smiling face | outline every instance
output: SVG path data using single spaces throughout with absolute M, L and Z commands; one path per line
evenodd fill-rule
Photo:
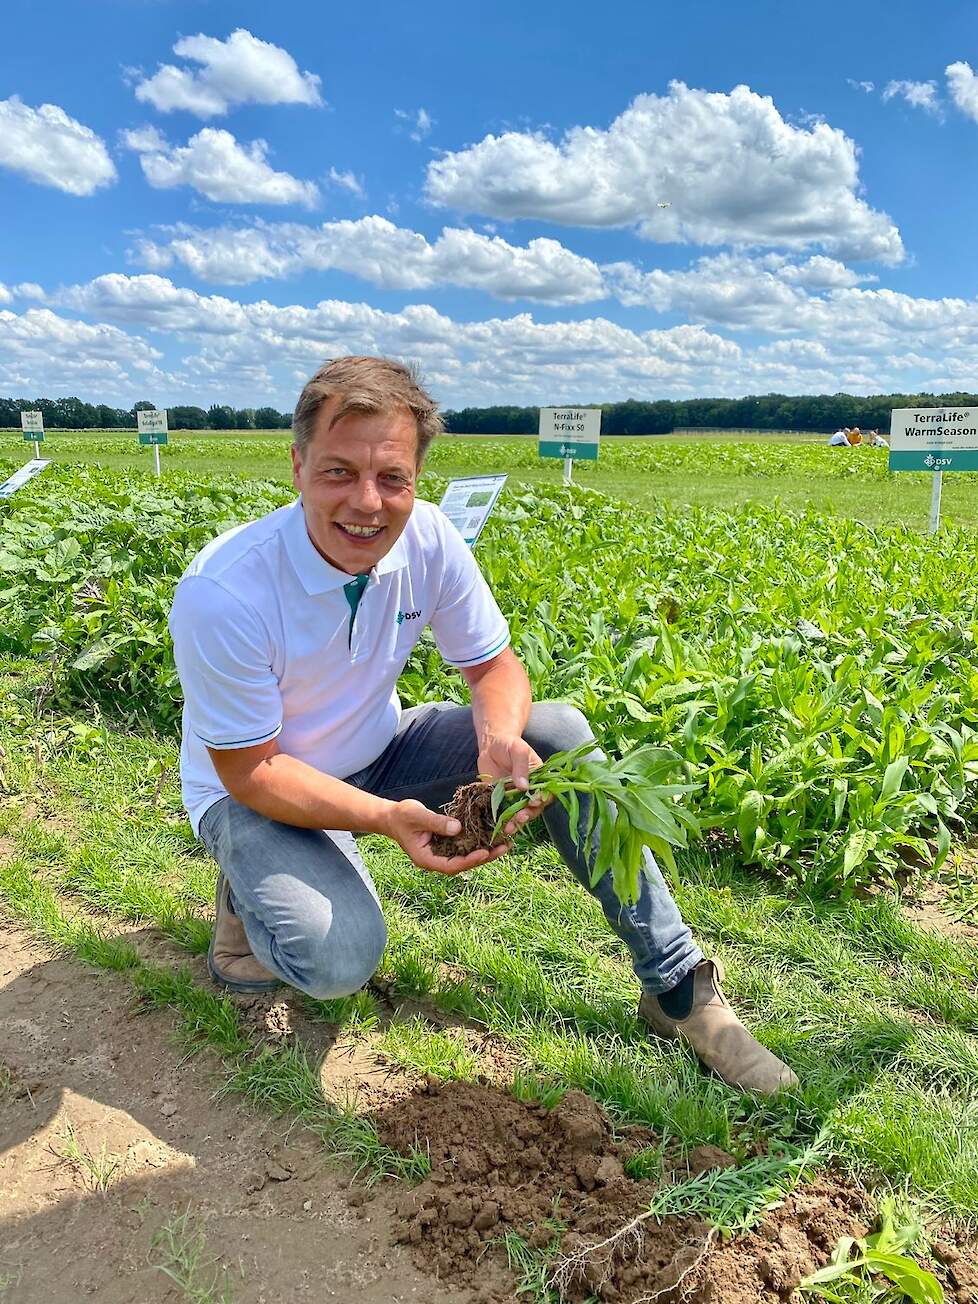
M 349 413 L 331 427 L 330 422 L 341 401 L 334 397 L 321 406 L 313 434 L 301 458 L 293 445 L 293 483 L 302 496 L 307 531 L 318 552 L 336 568 L 352 575 L 366 573 L 391 550 L 407 523 L 415 502 L 417 431 L 416 419 L 405 409 L 376 413 Z

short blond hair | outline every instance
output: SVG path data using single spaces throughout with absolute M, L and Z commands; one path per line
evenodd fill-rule
M 319 411 L 326 402 L 335 397 L 341 400 L 332 418 L 331 426 L 350 413 L 386 413 L 399 410 L 408 410 L 415 419 L 418 438 L 416 464 L 420 467 L 432 439 L 444 429 L 435 401 L 423 389 L 416 369 L 387 358 L 371 356 L 346 356 L 330 360 L 307 382 L 301 393 L 292 418 L 293 441 L 301 460 L 313 436 Z

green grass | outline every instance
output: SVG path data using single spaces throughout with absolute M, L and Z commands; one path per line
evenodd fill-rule
M 528 842 L 520 853 L 456 880 L 425 874 L 381 838 L 360 843 L 384 898 L 391 939 L 381 970 L 394 993 L 424 999 L 442 1025 L 415 1014 L 385 1025 L 370 992 L 335 1002 L 303 1002 L 310 1016 L 338 1023 L 349 1037 L 366 1037 L 394 1063 L 443 1078 L 474 1076 L 479 1066 L 451 1019 L 475 1023 L 512 1047 L 518 1094 L 553 1105 L 569 1086 L 590 1091 L 618 1121 L 648 1124 L 674 1148 L 713 1143 L 735 1154 L 748 1187 L 757 1143 L 790 1157 L 817 1143 L 825 1158 L 863 1176 L 909 1188 L 948 1216 L 978 1225 L 978 947 L 925 932 L 906 920 L 893 897 L 828 904 L 749 874 L 730 856 L 710 860 L 700 851 L 681 860 L 680 906 L 699 937 L 728 966 L 727 992 L 761 1037 L 800 1073 L 802 1090 L 765 1102 L 732 1091 L 700 1070 L 686 1049 L 645 1035 L 635 1016 L 636 987 L 621 950 L 590 898 L 569 878 L 550 847 Z M 7 786 L 19 798 L 0 807 L 0 827 L 16 846 L 15 858 L 0 869 L 0 898 L 14 915 L 89 963 L 127 974 L 144 1005 L 174 1009 L 188 1044 L 212 1046 L 226 1061 L 225 1090 L 243 1094 L 256 1107 L 299 1120 L 371 1173 L 423 1176 L 426 1159 L 388 1153 L 362 1118 L 324 1102 L 315 1064 L 302 1044 L 253 1049 L 231 1000 L 195 983 L 188 970 L 144 963 L 126 937 L 101 936 L 89 913 L 112 927 L 152 924 L 192 955 L 206 946 L 214 869 L 182 819 L 172 768 L 153 803 L 147 802 L 144 776 L 158 762 L 173 766 L 172 744 L 149 735 L 101 727 L 95 752 L 73 749 L 70 717 L 51 716 L 29 726 L 40 670 L 24 662 L 0 667 L 0 736 Z M 38 764 L 33 740 L 38 731 L 55 739 Z M 88 913 L 66 915 L 72 902 Z M 38 809 L 24 816 L 28 796 Z
M 188 1304 L 233 1304 L 233 1293 L 227 1271 L 221 1268 L 216 1258 L 208 1252 L 205 1234 L 189 1207 L 181 1214 L 175 1214 L 154 1233 L 152 1240 L 151 1266 L 163 1273 L 175 1284 Z

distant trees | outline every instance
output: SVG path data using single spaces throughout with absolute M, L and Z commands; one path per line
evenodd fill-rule
M 830 432 L 844 425 L 872 429 L 888 429 L 892 408 L 913 407 L 978 406 L 978 395 L 958 392 L 939 395 L 929 393 L 858 396 L 844 394 L 791 396 L 778 394 L 745 397 L 738 399 L 716 398 L 647 401 L 631 399 L 602 405 L 602 433 L 606 435 L 662 434 L 685 428 L 747 429 Z M 446 411 L 443 415 L 447 433 L 537 433 L 540 408 L 534 407 L 493 406 Z
M 41 410 L 45 429 L 134 429 L 137 424 L 136 415 L 137 411 L 154 409 L 156 404 L 148 400 L 139 400 L 129 409 L 117 409 L 104 404 L 88 404 L 75 397 L 53 399 L 41 398 L 33 399 L 0 397 L 0 428 L 20 428 L 20 413 L 24 410 Z M 178 405 L 167 409 L 169 429 L 188 430 L 290 429 L 291 412 L 282 413 L 271 407 L 235 409 L 229 406 L 215 405 L 208 410 L 192 405 Z
M 602 432 L 606 435 L 654 435 L 684 428 L 746 429 L 830 432 L 842 426 L 887 429 L 893 407 L 978 406 L 978 395 L 960 392 L 935 395 L 930 393 L 854 396 L 845 394 L 796 396 L 773 394 L 740 398 L 705 398 L 674 400 L 628 400 L 602 405 Z M 149 400 L 139 400 L 130 410 L 90 404 L 76 398 L 0 398 L 0 428 L 19 428 L 21 410 L 41 410 L 47 429 L 134 429 L 137 410 L 155 407 Z M 237 409 L 217 403 L 206 410 L 199 406 L 179 405 L 168 409 L 168 426 L 174 430 L 270 430 L 291 428 L 291 413 L 283 413 L 270 406 Z M 447 410 L 443 415 L 448 433 L 495 434 L 536 434 L 540 408 L 507 405 Z

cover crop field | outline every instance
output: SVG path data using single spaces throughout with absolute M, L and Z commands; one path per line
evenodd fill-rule
M 800 511 L 810 506 L 820 511 L 852 516 L 871 524 L 903 524 L 926 530 L 931 478 L 923 473 L 889 473 L 886 450 L 863 447 L 854 450 L 828 449 L 822 436 L 776 436 L 761 432 L 752 439 L 720 435 L 604 439 L 599 462 L 578 462 L 573 475 L 577 483 L 625 498 L 631 505 L 652 508 L 661 504 L 729 507 L 751 501 Z M 235 474 L 289 483 L 288 432 L 174 432 L 162 454 L 166 468 L 222 475 L 233 465 Z M 560 459 L 539 459 L 535 437 L 444 437 L 437 440 L 428 457 L 428 470 L 450 475 L 507 472 L 518 483 L 559 485 L 562 473 Z M 73 465 L 93 463 L 115 469 L 144 469 L 151 466 L 151 451 L 138 445 L 134 431 L 50 431 L 41 455 Z M 944 479 L 943 520 L 950 525 L 978 525 L 978 473 L 957 473 Z M 21 462 L 25 448 L 19 432 L 0 432 L 0 461 L 11 470 Z
M 825 1264 L 841 1236 L 890 1229 L 866 1254 L 902 1277 L 903 1299 L 978 1299 L 978 889 L 969 842 L 978 790 L 978 679 L 975 612 L 978 534 L 950 528 L 932 540 L 904 524 L 863 524 L 926 517 L 927 479 L 889 476 L 883 454 L 783 444 L 616 440 L 565 490 L 529 440 L 436 442 L 420 494 L 437 502 L 447 474 L 507 469 L 513 475 L 477 548 L 537 695 L 575 702 L 610 753 L 659 742 L 683 757 L 703 838 L 679 858 L 676 896 L 696 935 L 726 965 L 728 994 L 760 1037 L 800 1075 L 801 1089 L 763 1103 L 703 1074 L 683 1047 L 647 1036 L 635 1020 L 636 986 L 615 938 L 545 844 L 528 835 L 511 857 L 456 880 L 423 873 L 379 838 L 361 843 L 384 900 L 391 940 L 375 983 L 346 1001 L 217 997 L 204 971 L 215 870 L 182 817 L 176 775 L 179 694 L 164 622 L 176 581 L 190 557 L 213 535 L 289 501 L 285 439 L 178 437 L 164 452 L 164 479 L 155 482 L 131 436 L 51 434 L 44 451 L 64 459 L 0 508 L 0 902 L 27 930 L 132 990 L 140 1008 L 174 1010 L 186 1045 L 208 1053 L 223 1092 L 263 1114 L 283 1114 L 316 1144 L 388 1179 L 368 1201 L 456 1300 L 652 1300 L 776 1301 Z M 404 704 L 465 696 L 426 636 L 400 682 Z M 879 1297 L 853 1251 L 828 1289 L 852 1304 Z M 584 1251 L 640 1215 L 645 1258 L 623 1241 L 601 1255 Z M 974 521 L 972 475 L 948 485 L 949 517 Z M 584 1118 L 596 1139 L 586 1160 L 563 1146 Z M 15 1064 L 7 1068 L 6 1095 L 26 1111 Z M 21 458 L 12 438 L 0 448 L 9 469 Z

